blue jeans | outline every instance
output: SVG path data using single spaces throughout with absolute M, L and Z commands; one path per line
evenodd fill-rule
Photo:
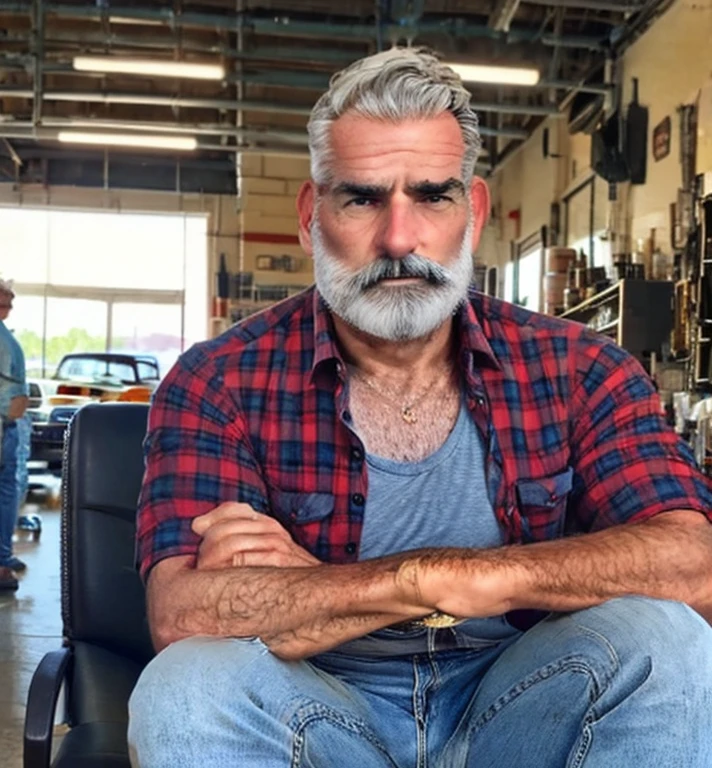
M 16 523 L 18 506 L 16 473 L 17 473 L 18 432 L 16 424 L 4 424 L 2 432 L 2 451 L 0 457 L 0 567 L 6 566 L 12 555 L 12 539 Z
M 23 506 L 26 500 L 28 489 L 28 462 L 31 450 L 31 422 L 29 416 L 26 414 L 16 421 L 18 434 L 17 464 L 16 473 L 18 504 L 18 512 Z
M 328 653 L 303 662 L 286 662 L 275 658 L 259 640 L 190 638 L 169 646 L 146 667 L 130 699 L 129 743 L 133 768 L 353 768 L 710 768 L 712 764 L 712 629 L 699 615 L 683 604 L 629 596 L 578 612 L 551 616 L 527 632 L 480 650 L 458 650 L 383 659 Z

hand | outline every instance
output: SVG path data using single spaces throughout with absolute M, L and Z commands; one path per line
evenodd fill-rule
M 196 564 L 196 569 L 220 569 L 247 566 L 304 567 L 319 565 L 320 561 L 295 543 L 283 526 L 274 519 L 256 511 L 248 503 L 226 502 L 193 520 L 192 530 L 202 538 Z
M 8 412 L 8 418 L 13 421 L 21 418 L 24 414 L 29 404 L 29 397 L 22 395 L 11 399 L 10 402 Z

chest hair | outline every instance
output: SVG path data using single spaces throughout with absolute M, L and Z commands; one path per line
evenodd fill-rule
M 388 459 L 403 462 L 414 462 L 426 458 L 443 445 L 456 423 L 460 408 L 461 393 L 457 382 L 448 377 L 440 384 L 435 386 L 415 409 L 417 421 L 411 425 L 404 421 L 399 406 L 386 400 L 356 377 L 350 379 L 350 408 L 356 429 L 364 444 L 367 452 Z

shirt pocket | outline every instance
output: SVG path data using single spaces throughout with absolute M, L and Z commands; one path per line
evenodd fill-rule
M 524 543 L 549 540 L 559 538 L 563 535 L 568 498 L 573 482 L 573 469 L 569 467 L 562 472 L 542 478 L 520 480 L 515 483 L 517 502 L 522 521 L 522 538 Z
M 316 492 L 310 493 L 282 491 L 273 487 L 269 489 L 271 512 L 290 534 L 295 542 L 321 560 L 328 560 L 329 551 L 323 551 L 325 542 L 329 541 L 328 532 L 335 503 L 334 495 L 327 493 Z

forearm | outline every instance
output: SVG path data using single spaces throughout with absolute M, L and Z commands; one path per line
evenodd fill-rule
M 596 533 L 536 544 L 481 551 L 444 550 L 422 553 L 417 570 L 417 579 L 423 600 L 435 603 L 437 609 L 460 616 L 491 616 L 491 606 L 499 605 L 504 611 L 523 608 L 557 611 L 571 611 L 593 606 L 612 598 L 634 594 L 685 602 L 708 618 L 712 619 L 712 526 L 698 513 L 681 511 L 662 514 L 644 523 L 620 526 Z
M 308 568 L 244 567 L 215 570 L 203 570 L 185 567 L 162 574 L 152 572 L 147 592 L 150 625 L 156 646 L 160 648 L 181 638 L 196 635 L 231 637 L 260 637 L 268 644 L 281 645 L 285 656 L 287 647 L 301 648 L 300 655 L 315 653 L 383 626 L 429 614 L 435 607 L 418 603 L 417 592 L 400 567 L 407 556 L 403 555 L 347 565 L 321 565 Z

